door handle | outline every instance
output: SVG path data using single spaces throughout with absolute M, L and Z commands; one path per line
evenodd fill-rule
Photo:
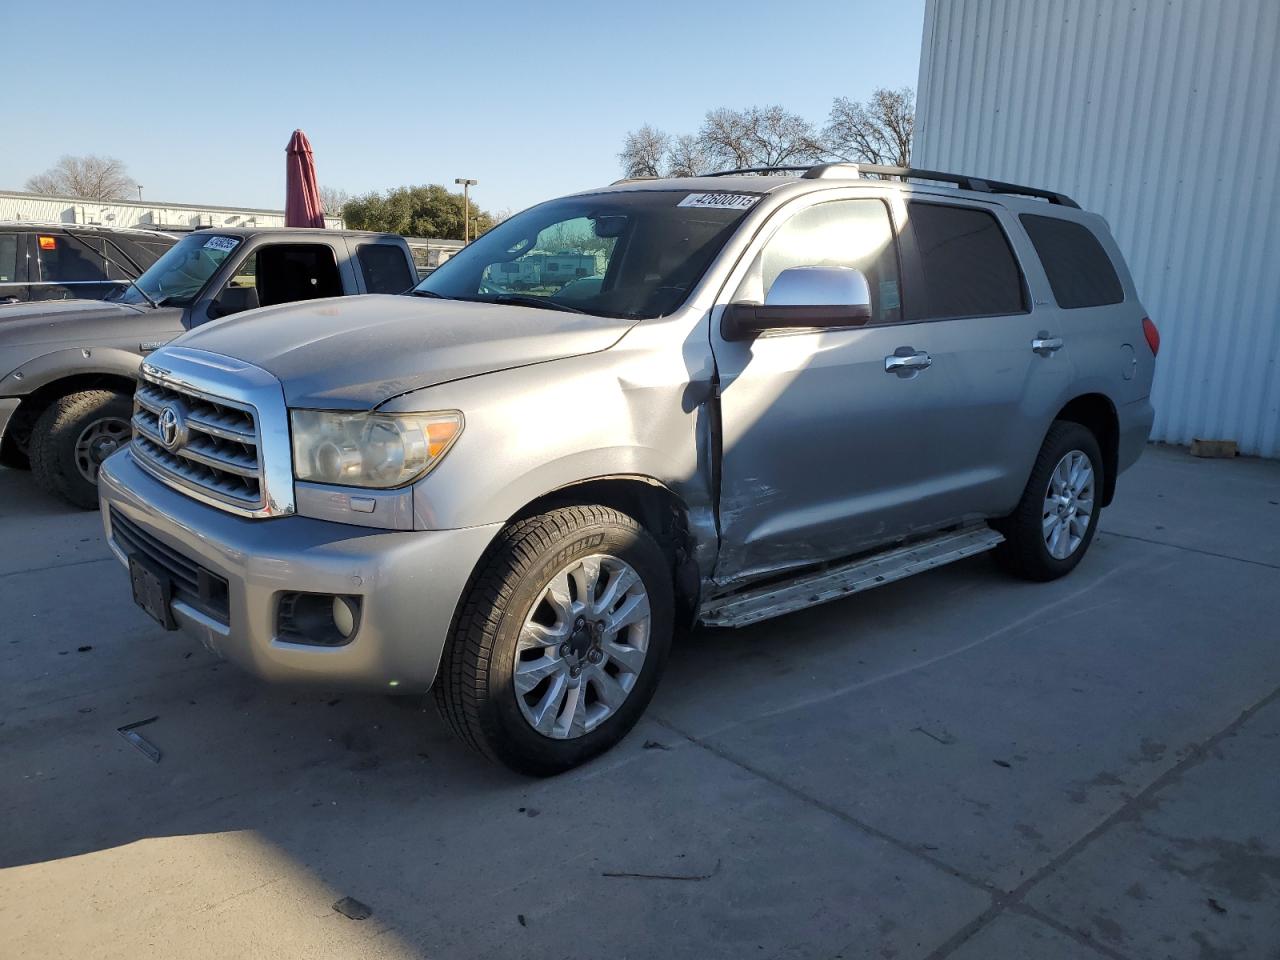
M 1046 357 L 1060 349 L 1064 346 L 1064 340 L 1060 337 L 1049 337 L 1046 332 L 1042 332 L 1036 338 L 1031 341 L 1031 346 L 1034 352 Z
M 925 351 L 915 351 L 911 348 L 900 348 L 900 352 L 897 352 L 893 355 L 885 357 L 885 372 L 896 373 L 907 371 L 916 371 L 928 368 L 932 363 L 932 357 Z

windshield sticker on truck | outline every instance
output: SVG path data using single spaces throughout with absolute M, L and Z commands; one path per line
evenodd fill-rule
M 678 203 L 678 207 L 689 207 L 746 210 L 752 206 L 760 199 L 758 195 L 721 193 L 699 193 L 688 195 Z
M 239 241 L 235 238 L 229 237 L 216 236 L 208 239 L 202 246 L 206 249 L 227 252 L 234 250 Z

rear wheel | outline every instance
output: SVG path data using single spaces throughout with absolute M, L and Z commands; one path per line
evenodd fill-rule
M 631 729 L 651 699 L 669 652 L 673 620 L 673 591 L 670 564 L 652 537 L 632 518 L 603 506 L 565 507 L 513 524 L 499 536 L 465 593 L 434 689 L 438 708 L 458 736 L 486 755 L 526 774 L 547 775 L 562 772 L 607 750 Z
M 1011 572 L 1029 580 L 1046 581 L 1068 574 L 1080 561 L 1092 542 L 1099 518 L 1104 477 L 1102 455 L 1095 435 L 1081 424 L 1056 420 L 1049 430 L 1017 509 L 1008 517 L 996 525 L 1007 539 L 996 550 L 997 559 Z
M 102 462 L 115 451 L 129 442 L 131 431 L 132 400 L 122 393 L 108 390 L 89 390 L 69 394 L 52 403 L 37 419 L 32 430 L 29 453 L 33 477 L 41 487 L 77 506 L 88 509 L 97 507 L 97 475 Z

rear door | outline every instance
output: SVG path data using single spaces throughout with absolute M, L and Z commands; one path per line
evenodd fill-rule
M 86 299 L 101 299 L 119 286 L 109 279 L 104 254 L 105 244 L 101 238 L 68 230 L 36 232 L 36 264 L 38 272 L 38 282 L 32 281 L 31 300 Z

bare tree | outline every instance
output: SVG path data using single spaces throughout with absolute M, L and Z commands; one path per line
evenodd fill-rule
M 821 158 L 824 150 L 811 122 L 777 105 L 762 107 L 751 107 L 740 111 L 722 107 L 708 112 L 698 136 L 706 155 L 715 162 L 738 168 L 797 165 L 813 162 Z
M 347 191 L 329 186 L 322 186 L 318 189 L 323 211 L 327 216 L 341 217 L 344 208 L 351 199 L 351 195 Z
M 835 99 L 823 135 L 826 152 L 838 159 L 847 161 L 902 166 L 909 166 L 914 124 L 914 95 L 912 89 L 889 90 L 878 87 L 866 103 L 852 101 L 843 97 Z
M 668 135 L 646 124 L 638 130 L 628 132 L 624 141 L 623 148 L 618 155 L 627 178 L 644 177 L 658 177 L 662 175 L 661 168 L 670 140 Z
M 94 155 L 77 156 L 63 155 L 53 167 L 28 179 L 26 189 L 33 193 L 98 201 L 131 198 L 136 190 L 136 183 L 128 174 L 124 163 L 118 159 Z
M 672 140 L 666 158 L 666 176 L 677 177 L 689 177 L 707 173 L 712 168 L 705 146 L 699 137 L 687 133 Z

